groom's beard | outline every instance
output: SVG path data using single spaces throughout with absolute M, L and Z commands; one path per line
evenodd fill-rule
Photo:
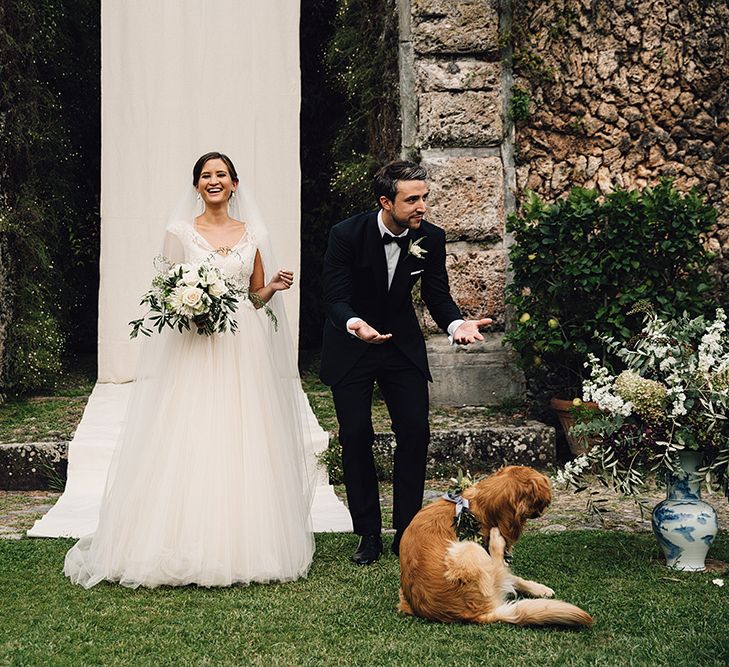
M 392 211 L 390 214 L 391 219 L 397 226 L 401 234 L 406 229 L 415 230 L 419 229 L 422 221 L 424 217 L 424 213 L 411 216 L 407 218 L 399 218 L 392 214 Z

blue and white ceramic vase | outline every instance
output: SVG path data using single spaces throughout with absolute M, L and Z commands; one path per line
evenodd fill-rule
M 684 451 L 679 454 L 681 472 L 667 474 L 667 499 L 656 505 L 652 513 L 652 525 L 653 531 L 666 557 L 666 565 L 672 569 L 690 571 L 705 571 L 705 558 L 718 530 L 717 516 L 715 510 L 700 498 L 700 477 L 697 473 L 702 461 L 702 452 L 694 451 Z

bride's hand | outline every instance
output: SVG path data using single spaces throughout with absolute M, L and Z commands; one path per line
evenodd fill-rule
M 270 282 L 269 287 L 275 291 L 280 291 L 289 289 L 293 283 L 294 276 L 293 272 L 286 270 L 280 270 Z

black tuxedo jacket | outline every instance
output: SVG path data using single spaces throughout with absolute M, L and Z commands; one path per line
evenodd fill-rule
M 340 381 L 365 353 L 369 345 L 350 334 L 346 329 L 346 321 L 358 316 L 381 333 L 392 333 L 392 341 L 428 379 L 432 380 L 428 366 L 424 339 L 413 306 L 410 291 L 420 279 L 422 298 L 438 326 L 445 331 L 451 322 L 463 316 L 451 297 L 445 265 L 445 234 L 442 229 L 424 220 L 418 230 L 407 232 L 412 241 L 422 239 L 418 245 L 427 253 L 419 259 L 402 248 L 390 289 L 387 284 L 387 263 L 377 219 L 378 210 L 354 216 L 332 227 L 324 261 L 323 278 L 324 304 L 326 316 L 323 336 L 320 377 L 325 384 L 333 385 Z

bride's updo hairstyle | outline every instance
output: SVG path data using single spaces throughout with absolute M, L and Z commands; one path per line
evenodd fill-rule
M 212 159 L 219 159 L 223 161 L 228 168 L 231 179 L 236 183 L 240 182 L 236 170 L 231 160 L 228 156 L 219 152 L 210 152 L 201 156 L 196 162 L 193 168 L 193 185 L 196 189 L 204 166 L 206 162 Z

